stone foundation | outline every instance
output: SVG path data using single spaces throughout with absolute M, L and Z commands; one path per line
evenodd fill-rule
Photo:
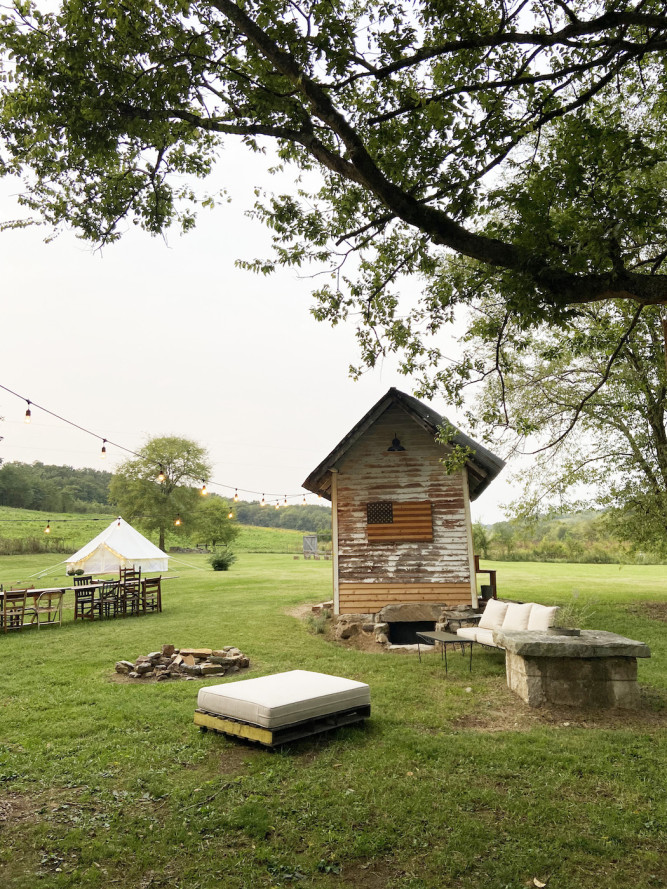
M 434 621 L 436 630 L 450 630 L 449 621 L 455 621 L 454 630 L 465 623 L 470 616 L 477 614 L 468 605 L 451 606 L 441 603 L 398 603 L 384 606 L 378 613 L 363 614 L 343 613 L 335 617 L 335 637 L 339 639 L 348 639 L 361 633 L 373 634 L 378 644 L 389 645 L 390 623 L 416 623 L 424 621 Z

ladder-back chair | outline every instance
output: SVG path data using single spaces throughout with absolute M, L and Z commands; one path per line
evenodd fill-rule
M 121 609 L 124 614 L 140 614 L 142 602 L 141 579 L 141 569 L 125 568 L 120 570 L 120 595 Z
M 161 576 L 154 578 L 147 578 L 142 581 L 142 610 L 145 612 L 162 612 L 161 593 Z

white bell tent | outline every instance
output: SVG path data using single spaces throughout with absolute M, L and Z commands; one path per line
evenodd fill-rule
M 85 574 L 98 573 L 118 573 L 120 568 L 131 568 L 140 569 L 144 572 L 154 571 L 161 572 L 168 570 L 168 555 L 161 550 L 121 518 L 118 517 L 103 531 L 66 561 L 68 574 L 81 569 Z

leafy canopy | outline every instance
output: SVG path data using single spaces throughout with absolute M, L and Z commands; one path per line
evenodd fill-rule
M 192 525 L 201 497 L 199 491 L 194 485 L 209 477 L 211 469 L 206 450 L 195 442 L 182 438 L 169 436 L 152 438 L 140 449 L 138 458 L 127 461 L 119 466 L 111 481 L 109 488 L 109 498 L 125 519 L 148 531 L 159 532 L 159 547 L 164 550 L 166 530 L 179 531 L 173 524 L 179 515 L 183 523 L 181 529 Z M 161 483 L 156 480 L 161 469 L 165 478 Z
M 400 353 L 403 371 L 423 376 L 422 392 L 445 381 L 457 394 L 475 369 L 470 363 L 449 367 L 436 337 L 460 304 L 484 312 L 484 300 L 493 299 L 501 309 L 488 320 L 485 343 L 502 342 L 509 318 L 525 330 L 543 324 L 566 326 L 590 302 L 614 299 L 655 306 L 667 301 L 667 279 L 661 270 L 667 254 L 665 167 L 667 14 L 660 0 L 547 0 L 529 5 L 522 0 L 385 0 L 381 5 L 367 0 L 248 0 L 240 5 L 228 0 L 65 0 L 55 12 L 50 4 L 15 0 L 0 20 L 4 78 L 0 107 L 3 173 L 23 178 L 23 204 L 51 226 L 71 225 L 94 243 L 112 241 L 131 223 L 155 234 L 176 223 L 188 230 L 195 222 L 196 196 L 187 182 L 210 172 L 225 138 L 238 137 L 255 152 L 273 144 L 281 165 L 295 169 L 297 186 L 289 195 L 259 196 L 254 212 L 274 230 L 275 256 L 248 265 L 266 273 L 278 263 L 300 266 L 313 262 L 331 269 L 333 279 L 317 293 L 316 316 L 332 323 L 351 316 L 357 321 L 363 362 L 371 366 L 384 351 Z M 405 306 L 400 297 L 401 278 L 416 275 L 424 284 L 422 299 Z M 316 169 L 318 184 L 307 190 L 301 175 Z

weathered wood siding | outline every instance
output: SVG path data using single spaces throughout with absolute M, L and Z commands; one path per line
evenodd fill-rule
M 442 450 L 428 433 L 398 407 L 392 405 L 350 449 L 338 466 L 337 497 L 339 609 L 340 613 L 376 611 L 388 603 L 414 601 L 468 604 L 471 600 L 469 533 L 466 522 L 465 493 L 466 478 L 463 472 L 448 476 L 440 462 Z M 384 500 L 395 502 L 429 501 L 432 506 L 433 542 L 368 542 L 366 503 Z M 390 453 L 387 449 L 396 434 L 406 451 Z

